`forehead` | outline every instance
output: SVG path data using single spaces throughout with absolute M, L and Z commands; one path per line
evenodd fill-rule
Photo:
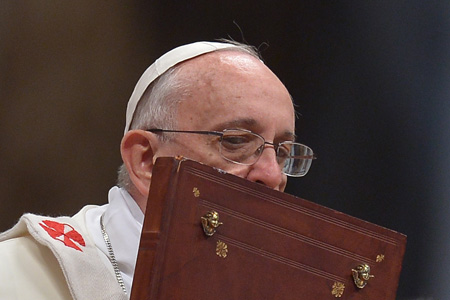
M 271 129 L 273 131 L 294 131 L 294 110 L 290 95 L 279 79 L 258 59 L 246 53 L 237 51 L 223 50 L 203 55 L 184 63 L 180 68 L 179 76 L 186 83 L 187 91 L 183 96 L 178 108 L 177 117 L 177 125 L 183 129 L 216 130 L 234 127 L 262 131 Z

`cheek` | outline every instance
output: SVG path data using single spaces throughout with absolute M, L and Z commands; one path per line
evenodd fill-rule
M 154 157 L 175 157 L 180 155 L 186 157 L 190 157 L 190 155 L 188 147 L 184 146 L 184 147 L 177 142 L 173 141 L 175 140 L 171 140 L 166 142 L 161 145 L 154 154 Z
M 162 147 L 161 147 L 157 153 L 158 156 L 182 156 L 211 166 L 221 168 L 220 164 L 222 159 L 219 150 L 216 144 L 212 142 L 206 141 L 200 137 L 194 137 L 190 136 L 190 138 L 186 137 L 176 139 L 168 142 Z
M 283 174 L 282 182 L 281 183 L 279 187 L 279 191 L 284 192 L 285 189 L 287 184 L 287 175 L 285 175 Z
M 239 165 L 226 161 L 226 166 L 220 169 L 222 169 L 228 173 L 242 178 L 247 179 L 249 172 L 250 174 L 251 166 Z

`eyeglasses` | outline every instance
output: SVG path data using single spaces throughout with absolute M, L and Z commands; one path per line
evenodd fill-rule
M 244 129 L 226 129 L 222 131 L 187 131 L 177 130 L 155 129 L 150 129 L 146 131 L 154 133 L 180 133 L 197 134 L 218 136 L 220 144 L 219 151 L 221 155 L 224 159 L 233 163 L 244 165 L 252 165 L 257 162 L 264 150 L 266 145 L 270 145 L 274 147 L 276 153 L 277 161 L 283 174 L 290 176 L 295 177 L 301 177 L 307 174 L 310 168 L 312 162 L 316 157 L 311 148 L 302 144 L 290 141 L 285 141 L 277 144 L 268 142 L 260 135 Z

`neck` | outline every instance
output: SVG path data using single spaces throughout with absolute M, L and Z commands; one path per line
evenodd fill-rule
M 148 194 L 146 195 L 142 195 L 133 185 L 128 192 L 132 197 L 135 201 L 143 213 L 145 214 L 146 207 L 147 203 Z

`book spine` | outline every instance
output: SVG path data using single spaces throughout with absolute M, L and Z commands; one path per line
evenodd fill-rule
M 131 295 L 130 300 L 154 299 L 157 292 L 158 273 L 153 270 L 156 263 L 164 258 L 157 257 L 158 248 L 164 247 L 164 237 L 161 233 L 161 230 L 164 226 L 163 222 L 167 221 L 163 218 L 164 210 L 168 207 L 166 202 L 176 191 L 169 188 L 176 185 L 177 178 L 176 174 L 182 161 L 178 159 L 170 158 L 158 158 L 154 166 L 152 173 L 158 175 L 152 177 L 152 179 L 146 209 L 144 221 L 136 264 Z

